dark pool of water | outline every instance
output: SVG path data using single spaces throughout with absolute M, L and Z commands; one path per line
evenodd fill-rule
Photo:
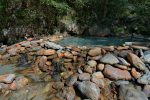
M 130 39 L 132 38 L 127 38 L 111 37 L 106 38 L 108 37 L 67 37 L 57 43 L 63 46 L 71 45 L 80 46 L 105 46 L 116 45 L 120 45 L 125 43 L 126 42 L 150 42 L 150 40 L 147 38 L 136 38 Z

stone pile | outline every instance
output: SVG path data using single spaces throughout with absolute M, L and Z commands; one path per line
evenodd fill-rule
M 66 87 L 72 87 L 74 92 L 67 91 L 71 95 L 63 95 L 61 99 L 73 100 L 77 97 L 83 99 L 100 100 L 98 99 L 105 100 L 112 100 L 118 98 L 121 100 L 148 100 L 148 97 L 150 97 L 150 57 L 150 48 L 148 47 L 132 45 L 128 46 L 127 45 L 123 46 L 114 46 L 96 47 L 92 48 L 84 47 L 78 47 L 70 46 L 64 47 L 49 41 L 45 41 L 41 40 L 34 40 L 26 41 L 15 44 L 11 46 L 2 46 L 0 49 L 0 59 L 1 63 L 18 63 L 23 65 L 31 63 L 34 70 L 49 74 L 55 82 L 61 82 L 63 85 L 64 91 Z M 27 57 L 21 57 L 24 53 Z M 0 82 L 5 81 L 0 78 Z M 130 91 L 129 95 L 126 91 Z M 114 89 L 115 92 L 111 91 Z M 71 98 L 73 99 L 66 99 Z M 53 87 L 56 88 L 58 87 Z

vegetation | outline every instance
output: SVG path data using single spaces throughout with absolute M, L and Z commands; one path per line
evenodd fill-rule
M 30 32 L 40 34 L 45 34 L 54 33 L 54 30 L 59 29 L 59 21 L 65 18 L 69 18 L 69 20 L 71 20 L 75 22 L 80 26 L 89 26 L 89 27 L 95 24 L 102 25 L 105 27 L 109 27 L 113 33 L 135 33 L 148 34 L 150 31 L 150 1 L 148 0 L 0 0 L 0 32 L 2 33 L 3 28 L 4 29 L 15 28 L 24 28 L 28 30 L 27 32 Z

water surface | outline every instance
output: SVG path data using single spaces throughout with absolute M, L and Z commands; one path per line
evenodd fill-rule
M 150 39 L 149 41 L 146 37 L 145 39 L 141 38 L 136 38 L 130 39 L 132 38 L 127 38 L 111 37 L 67 37 L 62 40 L 57 43 L 63 46 L 71 45 L 80 46 L 105 46 L 116 45 L 120 45 L 125 43 L 126 42 L 150 42 Z

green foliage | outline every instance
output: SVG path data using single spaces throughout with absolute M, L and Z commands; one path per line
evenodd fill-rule
M 150 32 L 149 27 L 150 29 L 150 1 L 148 0 L 8 0 L 0 0 L 0 30 L 11 27 L 17 27 L 21 26 L 26 27 L 31 27 L 35 32 L 36 33 L 53 33 L 53 29 L 58 27 L 58 23 L 60 19 L 66 18 L 70 20 L 75 20 L 78 24 L 79 25 L 84 26 L 82 25 L 91 26 L 97 24 L 105 26 L 110 27 L 114 33 L 118 33 L 122 32 L 131 33 L 134 31 L 138 33 L 148 34 Z M 125 26 L 128 29 L 124 29 Z

